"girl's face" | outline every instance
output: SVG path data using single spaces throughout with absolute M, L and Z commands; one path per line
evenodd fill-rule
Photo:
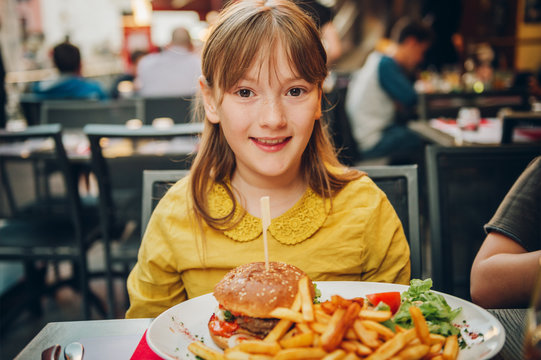
M 301 176 L 300 171 L 301 157 L 311 136 L 315 122 L 320 116 L 320 106 L 321 92 L 317 85 L 308 82 L 298 76 L 292 68 L 282 46 L 277 46 L 278 50 L 273 66 L 269 66 L 268 59 L 262 64 L 256 61 L 234 87 L 225 91 L 222 103 L 218 105 L 210 89 L 202 84 L 206 113 L 210 122 L 220 124 L 227 141 L 235 155 L 237 167 L 236 174 L 248 181 L 262 181 L 283 178 L 295 179 Z

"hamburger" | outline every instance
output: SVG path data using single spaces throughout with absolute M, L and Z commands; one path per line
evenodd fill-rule
M 279 320 L 268 315 L 277 307 L 291 307 L 298 291 L 298 283 L 301 278 L 308 275 L 295 266 L 279 262 L 270 262 L 268 272 L 265 268 L 265 262 L 255 262 L 242 265 L 228 272 L 220 282 L 214 287 L 214 295 L 219 305 L 209 321 L 208 326 L 211 337 L 218 346 L 223 349 L 234 346 L 240 339 L 262 339 L 272 330 Z M 312 298 L 314 293 L 312 288 Z

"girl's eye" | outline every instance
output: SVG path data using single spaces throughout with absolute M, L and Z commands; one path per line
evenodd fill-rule
M 296 97 L 301 95 L 304 91 L 303 89 L 299 88 L 293 88 L 288 91 L 288 95 Z
M 251 90 L 247 89 L 241 89 L 236 92 L 240 97 L 249 97 L 253 95 L 253 92 Z

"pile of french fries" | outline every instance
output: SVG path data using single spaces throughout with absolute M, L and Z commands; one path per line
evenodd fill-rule
M 305 276 L 299 282 L 299 290 L 291 308 L 276 308 L 269 316 L 281 319 L 263 340 L 246 340 L 223 352 L 215 350 L 198 341 L 191 343 L 187 348 L 194 354 L 206 360 L 279 360 L 302 359 L 344 360 L 367 359 L 371 360 L 390 359 L 397 360 L 416 359 L 445 360 L 456 359 L 459 351 L 457 335 L 446 337 L 430 333 L 426 321 L 419 308 L 411 306 L 410 311 L 414 325 L 410 330 L 396 326 L 395 332 L 380 323 L 391 318 L 391 312 L 371 309 L 363 298 L 345 299 L 335 294 L 329 300 L 320 304 L 313 304 L 310 294 L 311 281 Z

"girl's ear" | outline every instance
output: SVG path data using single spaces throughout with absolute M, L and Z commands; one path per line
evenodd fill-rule
M 213 92 L 211 88 L 208 85 L 205 78 L 201 75 L 199 79 L 199 84 L 203 98 L 204 108 L 207 119 L 212 123 L 216 124 L 219 123 L 219 116 L 218 116 L 216 104 Z

